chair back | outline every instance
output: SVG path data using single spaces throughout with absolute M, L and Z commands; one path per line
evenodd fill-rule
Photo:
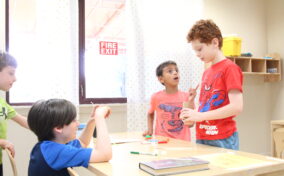
M 284 159 L 284 149 L 283 151 L 282 149 L 280 158 L 283 159 Z
M 71 175 L 69 176 L 79 176 L 75 170 L 73 168 L 69 167 L 67 169 L 69 174 Z
M 7 154 L 10 161 L 14 176 L 18 176 L 16 165 L 16 163 L 14 158 L 8 149 L 4 149 L 2 150 L 6 150 L 5 151 Z

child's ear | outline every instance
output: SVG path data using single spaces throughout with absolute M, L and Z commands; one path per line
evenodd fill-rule
M 54 133 L 62 133 L 63 128 L 61 127 L 57 127 L 53 128 Z
M 163 77 L 162 76 L 158 76 L 158 80 L 161 81 L 159 82 L 163 84 L 164 82 Z
M 219 47 L 219 42 L 218 38 L 213 38 L 211 42 L 211 44 L 212 44 L 217 47 Z

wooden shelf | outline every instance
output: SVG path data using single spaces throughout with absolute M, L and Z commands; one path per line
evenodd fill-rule
M 264 80 L 265 82 L 269 82 L 280 81 L 281 79 L 281 60 L 271 59 L 256 58 L 248 57 L 227 57 L 239 66 L 245 75 L 259 75 L 264 76 Z

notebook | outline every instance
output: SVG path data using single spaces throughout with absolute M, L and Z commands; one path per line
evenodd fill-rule
M 157 176 L 167 175 L 178 174 L 187 172 L 200 171 L 209 169 L 209 162 L 205 160 L 193 157 L 183 157 L 181 158 L 175 158 L 171 159 L 157 160 L 145 162 L 140 162 L 139 164 L 139 168 L 144 171 L 152 175 Z

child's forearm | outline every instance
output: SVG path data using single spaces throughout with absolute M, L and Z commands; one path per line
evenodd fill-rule
M 13 118 L 11 119 L 13 120 L 20 125 L 25 128 L 29 129 L 28 122 L 27 121 L 27 117 L 23 116 L 19 114 L 18 114 Z
M 153 126 L 154 121 L 153 123 L 154 119 L 154 114 L 148 114 L 147 118 L 148 130 L 154 131 L 153 130 L 154 127 Z
M 193 101 L 188 101 L 188 108 L 193 109 L 195 109 L 195 102 Z
M 112 150 L 108 133 L 106 124 L 104 118 L 96 118 L 96 121 L 97 137 L 95 149 L 92 152 L 89 163 L 90 162 L 101 162 L 108 161 L 111 159 L 112 155 Z
M 79 139 L 84 146 L 82 147 L 87 147 L 89 144 L 93 136 L 93 134 L 95 126 L 95 121 L 94 119 L 90 119 L 87 124 L 85 128 L 83 130 L 79 138 Z
M 109 161 L 112 157 L 112 149 L 108 132 L 106 123 L 104 118 L 97 118 L 96 120 L 96 124 L 97 136 L 96 145 L 94 150 L 92 153 L 91 162 L 100 162 Z
M 97 118 L 96 121 L 97 138 L 96 143 L 96 147 L 94 147 L 98 150 L 104 150 L 106 152 L 110 152 L 111 150 L 110 140 L 108 132 L 106 123 L 104 118 Z

